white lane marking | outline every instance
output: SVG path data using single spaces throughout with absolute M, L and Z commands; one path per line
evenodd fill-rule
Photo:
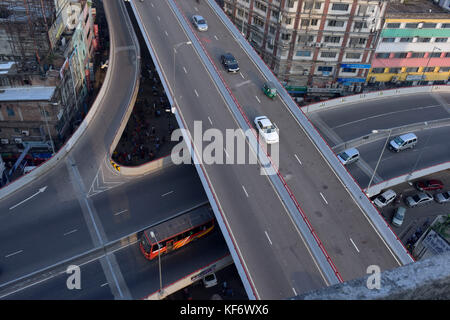
M 328 203 L 323 194 L 320 192 L 320 194 L 326 204 L 328 205 Z
M 198 8 L 196 7 L 194 7 L 194 9 L 197 13 L 198 12 Z
M 244 74 L 243 76 L 242 72 L 239 73 L 242 78 L 245 79 Z
M 5 258 L 7 258 L 20 253 L 24 251 L 23 250 L 19 250 L 19 251 L 14 252 L 5 256 Z
M 249 197 L 249 196 L 244 186 L 242 184 L 242 187 L 247 197 Z
M 124 210 L 123 210 L 114 214 L 116 216 L 121 214 L 129 210 L 126 209 Z
M 185 67 L 183 67 L 184 72 L 187 74 L 187 71 Z
M 154 7 L 153 3 L 150 3 L 152 8 L 153 7 Z
M 196 90 L 195 88 L 194 91 L 197 97 L 199 97 L 199 95 L 197 91 Z
M 215 34 L 214 37 L 216 40 L 219 40 L 217 36 Z
M 258 96 L 255 96 L 255 97 L 259 103 L 261 103 L 260 98 L 259 100 Z
M 168 35 L 167 31 L 164 31 L 166 35 L 167 37 Z
M 39 194 L 45 192 L 45 191 L 47 188 L 47 186 L 38 189 L 38 191 L 29 197 L 22 201 L 9 208 L 9 210 L 11 210 L 19 206 L 24 203 L 33 198 Z
M 301 166 L 302 164 L 302 163 L 296 154 L 294 154 L 295 157 L 300 164 Z
M 242 86 L 251 82 L 251 80 L 248 80 L 244 81 L 240 83 L 235 86 L 236 88 Z
M 211 118 L 208 116 L 208 119 L 211 125 L 213 125 L 212 122 Z
M 74 229 L 70 231 L 63 234 L 65 236 L 69 235 L 70 234 L 79 231 L 76 229 Z
M 100 287 L 104 287 L 104 286 L 108 285 L 108 282 L 105 283 L 101 285 L 100 286 Z
M 351 237 L 350 240 L 357 251 L 359 253 L 360 252 L 358 248 L 352 239 Z
M 292 287 L 292 289 L 294 293 L 294 295 L 297 295 L 297 293 L 295 289 L 295 288 Z
M 160 17 L 158 15 L 157 17 L 158 21 L 160 21 Z
M 174 192 L 175 191 L 170 191 L 166 193 L 160 196 L 162 197 L 166 196 Z
M 272 242 L 267 232 L 268 231 L 265 231 L 266 237 L 267 237 L 270 244 L 271 246 L 272 244 Z

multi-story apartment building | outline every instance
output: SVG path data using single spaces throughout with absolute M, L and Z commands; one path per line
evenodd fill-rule
M 377 86 L 381 83 L 388 85 L 444 84 L 449 80 L 450 72 L 450 14 L 433 2 L 424 0 L 409 1 L 389 3 L 386 12 L 384 24 L 372 63 L 372 67 L 367 78 L 369 85 Z
M 288 86 L 302 86 L 307 87 L 308 92 L 314 92 L 315 88 L 322 88 L 315 91 L 335 91 L 340 88 L 344 88 L 348 90 L 361 90 L 360 85 L 365 82 L 370 65 L 370 61 L 376 44 L 377 33 L 380 28 L 386 5 L 386 1 L 372 0 L 224 0 L 224 9 L 230 18 L 246 37 L 262 58 L 278 77 L 283 82 Z

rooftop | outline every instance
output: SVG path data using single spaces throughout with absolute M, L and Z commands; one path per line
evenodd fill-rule
M 429 0 L 405 0 L 402 4 L 400 1 L 390 2 L 388 3 L 386 11 L 386 18 L 393 18 L 391 17 L 418 19 L 422 18 L 435 19 L 441 18 L 442 19 L 450 19 L 450 15 L 448 12 L 438 5 L 433 3 L 433 1 Z
M 55 91 L 56 87 L 26 86 L 28 87 L 18 87 L 10 88 L 8 87 L 0 88 L 0 101 L 4 102 L 9 101 L 50 101 Z

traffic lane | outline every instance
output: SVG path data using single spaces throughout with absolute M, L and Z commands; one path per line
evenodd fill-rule
M 257 278 L 258 286 L 262 290 L 261 298 L 269 297 L 284 298 L 292 296 L 292 284 L 290 280 L 292 273 L 286 278 L 279 266 L 279 262 L 273 257 L 274 253 L 273 249 L 267 250 L 268 242 L 263 229 L 258 228 L 254 231 L 247 229 L 257 227 L 257 220 L 250 219 L 248 224 L 241 223 L 242 219 L 254 212 L 248 204 L 249 201 L 237 202 L 235 197 L 231 197 L 227 202 L 220 199 L 229 194 L 231 189 L 244 195 L 242 185 L 259 186 L 265 186 L 259 192 L 258 205 L 262 207 L 257 211 L 259 216 L 271 216 L 263 203 L 276 203 L 277 208 L 276 212 L 283 212 L 284 209 L 266 177 L 259 176 L 259 169 L 255 168 L 251 174 L 244 166 L 229 166 L 223 165 L 220 170 L 210 170 L 206 169 L 215 189 L 220 188 L 220 192 L 216 192 L 224 209 L 227 219 L 236 218 L 236 225 L 230 223 L 231 229 L 246 227 L 240 232 L 232 231 L 244 240 L 236 239 L 235 241 L 240 247 L 244 244 L 255 244 L 247 249 L 240 248 L 251 274 Z M 191 106 L 192 110 L 186 113 L 181 108 L 188 127 L 196 120 L 200 120 L 204 123 L 208 123 L 208 117 L 211 113 L 212 122 L 220 119 L 216 127 L 223 132 L 228 128 L 236 128 L 236 124 L 230 117 L 229 111 L 211 82 L 202 80 L 202 94 L 197 97 L 191 90 L 187 90 L 177 83 L 177 98 L 179 95 L 179 91 L 183 89 L 183 104 Z M 306 262 L 305 258 L 309 255 L 306 248 L 298 246 L 297 251 L 301 250 L 300 254 L 294 252 L 297 258 L 294 263 L 289 264 L 299 275 L 312 277 L 310 280 L 299 281 L 303 288 L 296 288 L 300 291 L 312 290 L 323 286 L 323 282 L 320 278 L 320 274 L 310 257 Z M 170 30 L 178 26 L 174 24 L 164 26 L 153 19 L 148 18 L 144 20 L 147 30 L 154 27 L 157 31 L 150 33 L 150 38 L 157 52 L 161 52 L 160 46 L 165 45 L 166 52 L 171 52 L 171 47 L 167 48 L 167 42 L 159 28 L 165 28 L 171 34 L 178 34 L 182 32 Z M 184 65 L 189 61 L 191 66 L 198 57 L 186 49 L 182 55 L 177 56 L 177 65 Z M 207 79 L 209 74 L 205 74 L 203 68 L 192 68 L 189 74 L 191 81 L 196 78 Z M 289 220 L 292 228 L 282 236 L 290 241 L 298 241 L 299 236 Z M 172 65 L 170 54 L 159 54 L 159 58 L 163 66 Z M 165 8 L 158 12 L 154 9 L 148 14 L 163 15 L 171 11 Z M 242 181 L 241 185 L 229 177 L 234 175 L 240 181 Z M 177 81 L 183 82 L 182 77 L 176 77 Z M 165 18 L 160 21 L 169 21 L 173 18 Z M 252 196 L 251 203 L 255 206 L 255 201 Z M 278 288 L 284 292 L 280 297 Z M 177 39 L 173 42 L 181 42 L 182 39 Z M 217 112 L 217 117 L 210 112 Z M 211 101 L 218 102 L 212 106 Z M 198 98 L 205 103 L 199 103 Z M 278 276 L 279 281 L 273 281 Z M 235 169 L 238 173 L 232 173 Z M 270 285 L 264 284 L 270 281 Z M 284 219 L 289 219 L 286 215 Z M 280 222 L 275 220 L 275 224 Z M 259 181 L 255 182 L 256 177 Z M 247 255 L 251 256 L 250 260 Z
M 36 284 L 27 287 L 2 298 L 5 300 L 113 300 L 114 296 L 111 292 L 99 261 L 95 260 L 80 267 L 80 289 L 75 288 L 69 289 L 66 282 L 74 284 L 71 277 L 75 273 L 61 273 L 51 278 Z
M 163 287 L 171 284 L 216 261 L 230 253 L 217 225 L 215 230 L 211 233 L 192 242 L 183 247 L 168 254 L 161 256 L 161 271 Z M 129 289 L 133 299 L 142 299 L 159 290 L 160 286 L 159 269 L 159 265 L 158 258 L 152 260 L 148 260 L 144 257 L 139 248 L 139 242 L 118 250 L 114 253 L 125 281 Z
M 402 151 L 397 153 L 390 150 L 386 147 L 376 173 L 379 176 L 384 180 L 388 180 L 410 172 L 446 162 L 450 160 L 450 141 L 448 137 L 450 131 L 450 127 L 443 127 L 441 128 L 431 129 L 414 132 L 418 138 L 418 142 L 414 148 Z M 374 169 L 386 142 L 384 138 L 371 143 L 365 144 L 358 147 L 362 159 L 366 161 L 372 169 Z M 349 166 L 349 171 L 356 179 L 360 179 L 358 175 L 353 173 L 353 169 Z M 394 137 L 389 138 L 389 140 L 393 139 Z
M 174 165 L 157 172 L 134 180 L 120 186 L 91 197 L 93 203 L 109 241 L 125 236 L 148 226 L 156 224 L 191 208 L 207 203 L 208 200 L 194 167 L 190 165 Z
M 246 81 L 234 74 L 223 76 L 251 122 L 258 115 L 266 115 L 280 127 L 280 171 L 286 179 L 305 213 L 331 256 L 338 269 L 346 280 L 360 277 L 366 274 L 367 266 L 376 263 L 384 270 L 397 267 L 398 263 L 352 199 L 348 201 L 343 200 L 350 196 L 324 160 L 304 133 L 297 122 L 278 98 L 273 101 L 263 95 L 260 86 L 265 80 L 260 76 L 259 82 Z M 219 26 L 214 18 L 214 13 L 207 13 L 203 12 L 209 21 L 209 31 L 221 39 L 225 37 L 225 28 Z M 246 55 L 242 54 L 240 61 L 241 72 L 248 74 L 257 74 L 258 70 Z M 203 44 L 209 52 L 220 51 L 213 46 L 220 44 L 228 49 L 238 45 L 232 38 L 228 42 L 207 42 Z M 330 235 L 329 230 L 330 220 L 334 227 L 340 226 L 341 231 Z M 307 168 L 299 164 L 298 157 L 304 159 Z M 235 52 L 238 57 L 241 48 L 236 48 Z M 346 219 L 342 219 L 343 215 L 347 215 Z M 354 246 L 355 241 L 360 246 Z
M 357 137 L 361 136 L 367 133 L 372 129 L 378 129 L 389 128 L 419 122 L 440 119 L 449 117 L 448 113 L 443 106 L 433 98 L 433 94 L 425 93 L 417 93 L 419 94 L 404 95 L 387 99 L 370 100 L 363 103 L 355 103 L 342 107 L 327 109 L 322 111 L 314 112 L 314 116 L 319 116 L 322 121 L 330 128 L 335 131 L 345 129 L 347 127 L 352 127 L 357 130 L 363 127 L 367 132 L 356 132 Z M 355 137 L 348 138 L 344 135 L 339 134 L 343 140 L 348 140 Z M 341 133 L 345 134 L 345 130 Z M 351 135 L 351 132 L 346 135 Z
M 436 92 L 438 93 L 434 93 L 439 97 L 438 99 L 440 98 L 445 102 L 447 103 L 447 110 L 450 112 L 449 108 L 448 108 L 450 104 L 450 93 L 442 92 Z
M 63 162 L 48 175 L 39 178 L 11 196 L 2 201 L 0 209 L 0 266 L 2 270 L 1 282 L 4 283 L 85 251 L 93 247 L 82 213 L 81 207 L 73 192 L 65 165 Z M 46 186 L 46 190 L 13 209 L 8 209 L 31 196 L 42 186 Z

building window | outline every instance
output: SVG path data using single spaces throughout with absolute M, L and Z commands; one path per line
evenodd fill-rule
M 317 19 L 311 19 L 311 21 L 310 25 L 313 26 L 317 26 L 318 25 L 318 21 L 320 20 Z
M 288 0 L 287 5 L 289 8 L 293 8 L 294 6 L 295 1 L 293 0 Z
M 356 21 L 354 24 L 354 28 L 357 29 L 367 28 L 367 23 L 365 22 Z
M 450 71 L 450 67 L 440 67 L 439 70 L 439 72 L 449 72 Z
M 8 116 L 14 116 L 15 114 L 14 109 L 11 107 L 7 106 L 7 112 Z
M 398 53 L 394 53 L 394 58 L 406 58 L 407 54 L 406 52 L 396 52 Z
M 423 58 L 425 55 L 425 53 L 421 52 L 413 52 L 410 57 L 413 58 Z
M 342 68 L 342 72 L 349 73 L 354 73 L 358 70 L 355 68 Z
M 360 59 L 361 55 L 361 53 L 359 53 L 347 52 L 345 56 L 348 59 Z
M 332 36 L 325 36 L 324 38 L 324 42 L 331 43 L 339 43 L 340 41 L 340 37 Z
M 437 42 L 444 43 L 448 41 L 448 38 L 435 38 L 435 42 Z
M 337 54 L 337 52 L 328 51 L 325 51 L 321 52 L 321 57 L 324 58 L 335 58 Z
M 365 15 L 365 14 L 367 11 L 368 5 L 366 4 L 362 4 L 360 5 L 359 6 L 358 11 L 358 15 L 361 16 L 361 15 Z
M 418 25 L 418 23 L 406 23 L 405 26 L 405 28 L 412 29 L 417 29 Z
M 423 67 L 423 72 L 434 72 L 435 67 L 425 67 L 424 69 Z
M 255 7 L 257 8 L 265 12 L 266 12 L 267 8 L 267 6 L 257 1 L 256 0 Z
M 254 17 L 253 20 L 254 24 L 258 26 L 263 27 L 264 25 L 264 21 L 261 19 L 257 17 Z
M 332 67 L 330 66 L 318 66 L 318 69 L 316 69 L 320 72 L 332 72 Z
M 303 10 L 304 8 L 304 10 L 308 10 L 312 9 L 313 5 L 313 1 L 306 1 L 304 4 Z
M 406 67 L 406 72 L 418 72 L 419 68 L 420 67 L 408 67 L 407 69 Z
M 273 26 L 269 26 L 269 33 L 274 34 L 275 34 L 276 28 Z
M 341 11 L 347 11 L 349 7 L 349 4 L 341 3 L 333 3 L 332 5 L 332 9 L 330 10 Z
M 384 73 L 384 68 L 373 68 L 372 71 L 372 73 Z
M 314 36 L 312 35 L 299 35 L 298 40 L 299 44 L 301 42 L 307 43 L 308 42 L 314 42 Z
M 344 21 L 333 20 L 329 20 L 328 22 L 328 26 L 331 27 L 343 27 L 345 23 L 344 22 Z
M 314 5 L 314 9 L 318 10 L 322 9 L 321 8 L 322 3 L 320 2 L 315 2 Z
M 389 71 L 391 73 L 400 73 L 402 68 L 397 67 L 395 68 L 390 68 Z
M 395 42 L 395 38 L 382 38 L 382 42 Z
M 387 28 L 400 28 L 400 23 L 387 23 L 386 29 Z
M 441 28 L 450 28 L 450 23 L 443 23 L 441 26 Z
M 383 59 L 389 58 L 390 54 L 391 53 L 377 53 L 376 56 L 376 58 Z
M 272 10 L 272 16 L 276 19 L 280 18 L 279 17 L 279 11 Z
M 301 26 L 307 27 L 307 25 L 308 27 L 310 22 L 309 19 L 301 19 Z
M 430 55 L 430 57 L 440 57 L 441 56 L 441 52 L 432 52 Z
M 289 41 L 291 36 L 292 35 L 288 33 L 284 33 L 281 35 L 281 39 L 285 41 Z
M 311 55 L 311 51 L 297 51 L 296 54 L 296 56 L 303 57 L 310 57 Z
M 422 28 L 436 28 L 436 25 L 438 24 L 434 23 L 422 23 Z
M 427 38 L 419 37 L 418 39 L 417 37 L 417 42 L 424 43 L 426 43 L 431 42 L 431 38 Z
M 285 23 L 288 25 L 290 25 L 292 21 L 292 18 L 290 17 L 286 17 L 285 19 Z
M 409 37 L 402 37 L 404 38 L 400 38 L 400 42 L 413 42 L 413 39 L 415 38 Z

